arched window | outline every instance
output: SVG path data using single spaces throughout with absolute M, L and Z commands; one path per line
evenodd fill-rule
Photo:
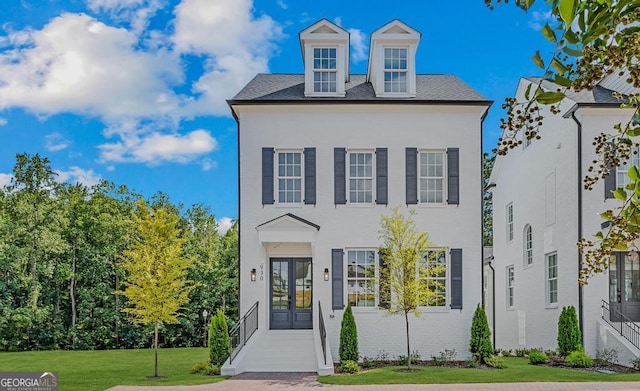
M 532 265 L 533 261 L 533 241 L 532 230 L 531 226 L 527 224 L 525 227 L 524 232 L 524 267 Z

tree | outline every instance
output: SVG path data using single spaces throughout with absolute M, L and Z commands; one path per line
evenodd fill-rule
M 471 330 L 470 349 L 472 353 L 477 356 L 479 361 L 482 362 L 486 358 L 493 354 L 494 352 L 491 340 L 491 335 L 486 314 L 483 306 L 478 305 L 475 311 L 472 322 Z
M 209 336 L 209 359 L 211 364 L 216 366 L 221 367 L 229 356 L 230 352 L 230 342 L 227 321 L 222 310 L 218 309 L 215 315 L 212 316 L 211 320 Z
M 592 89 L 606 77 L 616 77 L 626 84 L 627 95 L 616 94 L 621 106 L 630 110 L 629 121 L 616 124 L 612 129 L 603 130 L 594 140 L 595 151 L 599 157 L 589 169 L 584 181 L 584 188 L 590 190 L 597 181 L 611 175 L 611 167 L 623 165 L 628 161 L 638 143 L 633 137 L 640 136 L 640 95 L 637 91 L 640 86 L 640 62 L 637 57 L 640 46 L 640 29 L 636 23 L 640 18 L 640 2 L 636 0 L 544 0 L 543 4 L 554 17 L 554 22 L 545 24 L 540 32 L 555 46 L 551 58 L 545 60 L 538 50 L 532 57 L 535 64 L 544 70 L 544 77 L 538 84 L 528 88 L 525 93 L 525 101 L 519 102 L 514 98 L 507 98 L 503 107 L 507 109 L 507 118 L 501 123 L 504 133 L 495 152 L 501 156 L 522 143 L 520 133 L 530 140 L 540 138 L 539 129 L 543 122 L 540 106 L 548 106 L 552 114 L 558 114 L 567 90 L 578 92 Z M 638 167 L 628 169 L 630 180 L 628 187 L 616 189 L 614 196 L 623 203 L 615 212 L 611 210 L 602 213 L 602 218 L 610 223 L 607 233 L 597 232 L 593 240 L 582 238 L 578 247 L 584 255 L 583 267 L 580 273 L 580 282 L 584 285 L 592 274 L 607 271 L 613 250 L 626 250 L 631 242 L 640 238 L 640 175 Z M 526 12 L 534 6 L 536 0 L 516 0 L 515 4 Z M 558 87 L 554 90 L 542 88 L 542 80 L 551 81 Z M 508 2 L 508 0 L 484 0 L 491 9 L 494 3 Z
M 580 349 L 582 339 L 576 312 L 575 307 L 571 306 L 567 307 L 564 307 L 559 317 L 558 322 L 557 340 L 558 344 L 558 350 L 561 356 L 565 357 L 575 351 Z
M 357 328 L 350 304 L 348 304 L 344 312 L 341 326 L 340 337 L 339 354 L 341 362 L 347 361 L 349 360 L 357 362 L 359 358 Z
M 445 267 L 440 263 L 436 261 L 443 251 L 434 249 L 425 232 L 419 232 L 413 217 L 416 211 L 410 211 L 409 217 L 399 212 L 399 207 L 393 207 L 391 215 L 382 215 L 381 222 L 380 238 L 383 242 L 379 250 L 384 261 L 380 271 L 379 285 L 382 297 L 388 301 L 386 310 L 390 314 L 404 316 L 406 329 L 407 369 L 411 369 L 410 331 L 409 326 L 409 314 L 413 313 L 417 317 L 422 315 L 419 307 L 439 302 L 445 298 L 437 292 L 442 292 L 444 288 L 439 281 L 429 277 L 440 276 L 445 273 Z
M 490 156 L 489 154 L 485 152 L 482 159 L 483 167 L 483 246 L 493 246 L 493 215 L 492 192 L 489 191 L 489 181 L 495 161 L 495 155 Z
M 164 208 L 151 209 L 143 200 L 137 202 L 134 220 L 138 236 L 131 247 L 123 252 L 122 268 L 129 274 L 124 284 L 125 288 L 121 293 L 128 299 L 130 307 L 122 310 L 129 314 L 134 324 L 154 324 L 154 377 L 158 377 L 158 328 L 163 323 L 177 323 L 181 307 L 189 301 L 189 293 L 193 287 L 186 277 L 187 270 L 193 261 L 183 255 L 184 240 L 178 227 L 179 217 Z

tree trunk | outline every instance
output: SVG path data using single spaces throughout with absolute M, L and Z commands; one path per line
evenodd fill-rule
M 154 334 L 154 352 L 155 358 L 154 369 L 155 367 L 154 373 L 154 377 L 158 377 L 158 324 L 156 321 L 155 325 Z
M 405 312 L 406 333 L 407 354 L 407 369 L 409 370 L 411 369 L 411 365 L 410 344 L 410 336 L 409 327 L 408 312 Z
M 116 348 L 119 348 L 119 321 L 120 317 L 119 308 L 119 295 L 115 293 L 115 342 Z M 119 290 L 118 272 L 116 262 L 114 258 L 113 264 L 114 268 L 115 280 L 115 291 Z
M 76 298 L 75 296 L 76 292 L 75 288 L 76 284 L 76 264 L 77 258 L 76 250 L 77 252 L 76 241 L 75 237 L 73 241 L 72 258 L 72 273 L 70 285 L 71 314 L 72 317 L 71 324 L 72 329 L 75 329 L 77 321 Z

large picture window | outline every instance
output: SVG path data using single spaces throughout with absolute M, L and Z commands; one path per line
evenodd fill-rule
M 436 204 L 441 204 L 445 202 L 444 189 L 445 176 L 444 159 L 444 151 L 425 151 L 419 153 L 419 194 L 421 203 Z
M 447 292 L 448 288 L 447 279 L 447 272 L 446 253 L 440 249 L 436 251 L 429 251 L 423 259 L 421 270 L 422 274 L 419 273 L 419 277 L 425 282 L 424 286 L 431 291 L 430 299 L 425 303 L 421 304 L 428 307 L 445 307 L 447 300 Z
M 281 203 L 302 203 L 302 152 L 278 152 L 277 168 L 278 202 Z
M 407 55 L 407 48 L 384 48 L 384 91 L 390 93 L 403 93 L 407 92 L 407 72 L 408 68 Z
M 375 307 L 376 303 L 375 286 L 376 271 L 375 250 L 364 250 L 347 250 L 347 289 L 348 303 L 354 307 Z
M 314 92 L 336 92 L 337 63 L 336 58 L 336 48 L 314 48 L 313 70 L 314 80 Z
M 348 167 L 349 177 L 348 181 L 349 187 L 349 203 L 373 203 L 373 180 L 374 176 L 373 169 L 373 152 L 350 152 L 349 157 Z
M 546 297 L 547 305 L 557 305 L 558 301 L 558 266 L 557 253 L 547 254 L 546 261 Z

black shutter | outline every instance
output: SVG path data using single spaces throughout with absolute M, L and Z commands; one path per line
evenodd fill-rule
M 451 249 L 450 255 L 451 255 L 451 302 L 451 309 L 462 309 L 463 297 L 463 291 L 462 276 L 463 272 L 462 253 L 462 249 Z
M 346 168 L 345 164 L 346 156 L 346 152 L 345 148 L 334 148 L 334 199 L 335 204 L 346 204 Z
M 274 204 L 274 148 L 262 148 L 262 204 Z
M 614 198 L 613 192 L 616 188 L 617 166 L 607 163 L 609 166 L 609 174 L 604 180 L 604 195 L 605 199 Z
M 459 148 L 449 148 L 447 151 L 447 166 L 448 170 L 447 179 L 447 184 L 448 204 L 459 204 Z
M 387 148 L 377 148 L 376 151 L 376 204 L 381 204 L 385 205 L 388 204 L 388 182 L 387 175 L 388 167 L 387 169 L 388 153 Z
M 383 308 L 389 308 L 390 304 L 389 305 L 390 299 L 390 284 L 379 284 L 379 306 Z M 379 259 L 379 275 L 380 280 L 387 278 L 388 274 L 385 270 L 386 265 L 385 260 L 385 254 L 383 250 L 378 253 Z
M 304 175 L 305 179 L 304 188 L 304 204 L 316 204 L 316 148 L 304 148 Z
M 343 249 L 332 249 L 332 309 L 344 309 L 344 299 L 343 276 Z
M 417 148 L 406 148 L 406 204 L 418 204 L 417 181 Z

